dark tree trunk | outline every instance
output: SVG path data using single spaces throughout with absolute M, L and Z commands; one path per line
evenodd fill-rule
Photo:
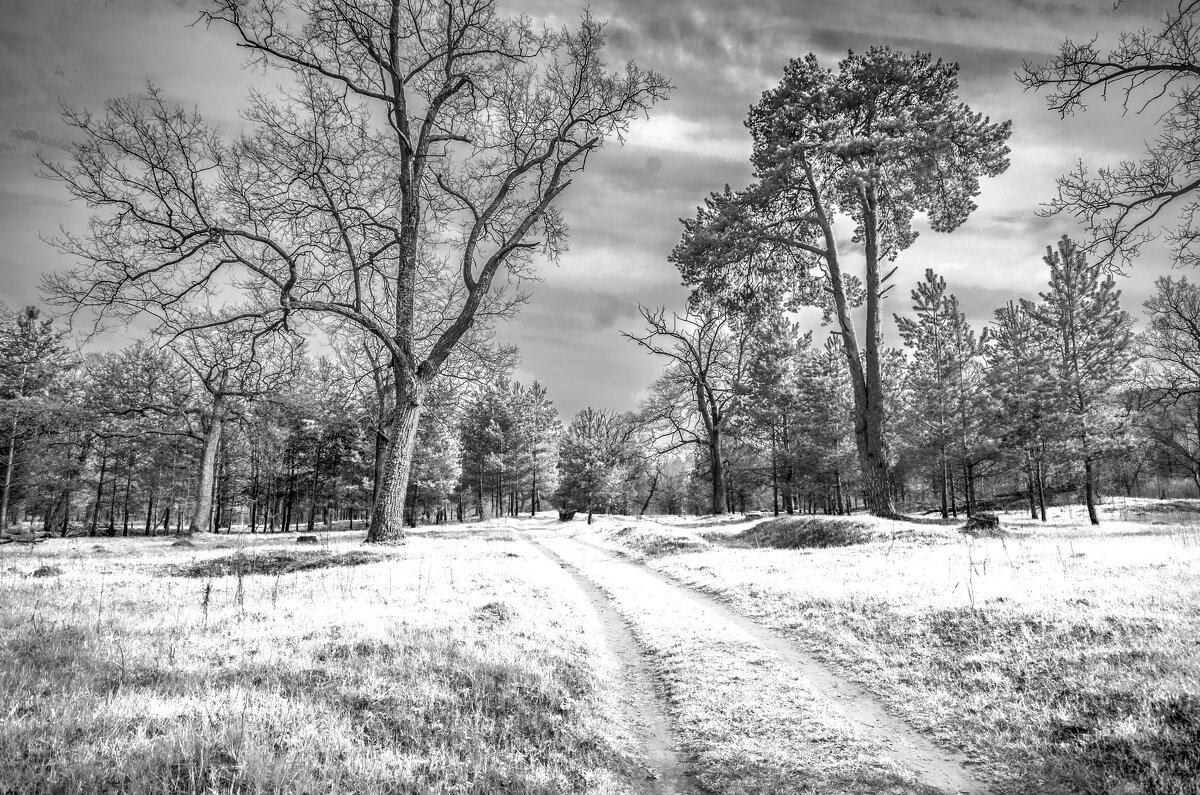
M 152 534 L 153 526 L 153 512 L 155 500 L 155 490 L 151 490 L 148 499 L 147 509 L 145 521 L 144 535 L 149 536 Z
M 1089 520 L 1092 525 L 1099 525 L 1100 523 L 1096 509 L 1093 462 L 1090 456 L 1084 459 L 1085 477 L 1085 499 Z
M 318 496 L 319 482 L 321 462 L 321 447 L 318 439 L 314 456 L 313 472 L 311 484 L 310 497 L 310 501 L 307 524 L 307 532 L 311 534 L 314 530 L 316 507 Z
M 107 466 L 107 441 L 105 441 L 101 453 L 101 463 L 97 488 L 95 505 L 89 531 L 89 536 L 93 537 L 97 536 L 99 517 L 102 506 L 104 482 Z
M 1040 519 L 1044 524 L 1047 520 L 1044 481 L 1044 474 L 1041 459 L 1037 459 L 1035 468 L 1036 478 L 1035 476 L 1038 503 L 1040 511 Z

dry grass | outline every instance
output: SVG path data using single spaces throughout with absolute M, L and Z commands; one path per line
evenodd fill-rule
M 194 547 L 174 547 L 168 539 L 77 539 L 0 552 L 0 791 L 11 794 L 75 792 L 178 793 L 629 793 L 642 791 L 635 750 L 612 697 L 615 669 L 599 650 L 594 618 L 563 586 L 561 572 L 538 556 L 517 555 L 510 546 L 472 537 L 423 539 L 360 559 L 356 537 L 341 533 L 341 545 L 315 554 L 336 565 L 299 571 L 293 537 L 197 539 Z M 241 574 L 227 575 L 231 545 L 241 546 Z M 56 576 L 31 576 L 51 567 L 62 571 Z M 163 576 L 164 568 L 200 577 Z
M 1200 792 L 1200 546 L 1195 503 L 1169 507 L 1127 501 L 1105 508 L 1105 525 L 1092 531 L 1079 507 L 1055 510 L 1047 527 L 1016 514 L 1003 515 L 1008 538 L 973 539 L 946 529 L 879 521 L 866 542 L 847 547 L 780 549 L 739 544 L 645 560 L 648 564 L 726 599 L 741 611 L 789 635 L 873 689 L 898 712 L 951 747 L 962 749 L 1011 793 L 1085 792 L 1161 795 Z

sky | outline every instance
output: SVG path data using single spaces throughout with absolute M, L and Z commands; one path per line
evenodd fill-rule
M 780 81 L 786 61 L 814 52 L 825 65 L 877 43 L 926 52 L 960 64 L 960 96 L 979 113 L 1013 122 L 1011 166 L 1003 176 L 984 182 L 975 214 L 952 235 L 925 231 L 898 260 L 897 285 L 884 305 L 892 340 L 891 314 L 908 310 L 908 293 L 929 266 L 942 274 L 976 327 L 989 322 L 993 309 L 1017 297 L 1035 298 L 1049 275 L 1041 256 L 1059 236 L 1078 232 L 1069 219 L 1038 217 L 1035 209 L 1054 194 L 1054 178 L 1080 160 L 1096 165 L 1138 155 L 1153 130 L 1146 118 L 1122 117 L 1117 107 L 1097 105 L 1067 121 L 1046 109 L 1044 96 L 1024 92 L 1013 76 L 1024 61 L 1046 61 L 1066 37 L 1113 43 L 1118 31 L 1155 24 L 1166 0 L 1064 0 L 592 0 L 593 16 L 608 20 L 608 59 L 616 66 L 631 58 L 670 77 L 676 87 L 669 101 L 632 126 L 623 146 L 609 145 L 594 158 L 559 203 L 571 228 L 570 249 L 556 264 L 546 263 L 522 313 L 501 330 L 501 339 L 521 349 L 518 379 L 545 383 L 565 418 L 586 405 L 631 410 L 662 367 L 619 334 L 639 330 L 638 303 L 682 311 L 687 292 L 666 256 L 680 237 L 680 218 L 689 217 L 710 191 L 750 182 L 750 137 L 743 125 L 750 104 Z M 40 275 L 73 265 L 42 240 L 62 227 L 81 230 L 89 212 L 68 199 L 61 186 L 38 177 L 37 151 L 56 158 L 68 133 L 60 117 L 60 103 L 99 110 L 106 98 L 137 93 L 151 80 L 171 99 L 199 108 L 205 116 L 235 130 L 250 85 L 277 85 L 283 78 L 249 71 L 227 31 L 196 25 L 200 0 L 6 0 L 0 24 L 0 300 L 11 306 L 41 304 Z M 498 0 L 500 11 L 563 25 L 578 21 L 579 6 L 562 0 Z M 1169 271 L 1160 258 L 1149 256 L 1120 281 L 1126 309 L 1137 316 L 1156 276 Z M 113 347 L 132 340 L 134 332 L 95 343 Z

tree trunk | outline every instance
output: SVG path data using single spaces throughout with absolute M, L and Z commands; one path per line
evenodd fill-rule
M 711 513 L 716 516 L 727 513 L 724 465 L 722 458 L 721 430 L 715 427 L 711 434 L 709 443 L 710 465 L 710 475 L 712 480 L 711 503 Z
M 2 495 L 0 499 L 0 528 L 5 528 L 9 525 L 8 518 L 11 488 L 13 477 L 13 469 L 15 461 L 15 454 L 17 427 L 17 423 L 14 419 L 10 433 L 9 442 L 7 447 L 5 476 Z
M 778 516 L 780 512 L 779 499 L 778 467 L 775 423 L 772 420 L 771 431 L 771 462 L 772 484 L 773 512 L 774 516 Z
M 135 454 L 131 449 L 129 457 L 128 465 L 123 503 L 123 522 L 122 535 L 126 537 L 129 535 L 129 516 L 132 478 L 135 460 Z
M 657 488 L 661 472 L 661 469 L 656 466 L 654 477 L 645 500 L 639 512 L 639 516 L 644 515 L 650 504 Z
M 146 515 L 145 519 L 144 536 L 150 536 L 153 528 L 153 513 L 155 498 L 155 492 L 152 490 L 149 495 Z
M 226 395 L 218 394 L 214 398 L 211 418 L 205 433 L 201 457 L 199 479 L 195 509 L 187 533 L 206 532 L 211 529 L 213 516 L 213 495 L 216 477 L 217 456 L 226 412 L 227 400 Z
M 941 450 L 941 469 L 939 481 L 940 483 L 940 501 L 941 515 L 942 519 L 949 519 L 949 514 L 947 488 L 948 476 L 948 462 L 944 445 Z
M 1085 500 L 1087 508 L 1089 520 L 1092 525 L 1099 525 L 1100 523 L 1096 509 L 1095 498 L 1093 460 L 1089 457 L 1084 459 L 1085 477 Z
M 101 463 L 97 488 L 95 505 L 89 531 L 89 536 L 94 537 L 97 535 L 99 517 L 103 500 L 103 495 L 104 481 L 107 463 L 107 439 L 101 451 Z
M 398 399 L 392 424 L 390 429 L 386 463 L 372 513 L 366 539 L 370 543 L 392 541 L 404 538 L 404 511 L 413 456 L 426 388 L 423 384 L 413 384 L 413 394 L 405 400 Z
M 311 534 L 314 530 L 316 505 L 319 483 L 321 460 L 321 447 L 318 439 L 315 452 L 310 494 L 310 501 L 307 524 L 307 532 Z
M 1037 519 L 1037 510 L 1034 483 L 1032 462 L 1027 453 L 1026 458 L 1026 481 L 1029 507 L 1031 519 Z
M 1042 467 L 1042 461 L 1038 459 L 1035 466 L 1037 496 L 1040 512 L 1040 519 L 1043 523 L 1047 522 L 1044 483 L 1044 475 Z

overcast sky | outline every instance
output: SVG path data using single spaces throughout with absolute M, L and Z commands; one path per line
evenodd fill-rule
M 614 64 L 632 58 L 669 76 L 677 86 L 671 100 L 633 128 L 624 147 L 603 150 L 563 198 L 572 247 L 557 266 L 546 266 L 528 305 L 502 336 L 522 349 L 521 379 L 545 382 L 565 417 L 587 404 L 628 410 L 659 371 L 659 365 L 619 336 L 618 329 L 637 329 L 637 302 L 681 309 L 686 294 L 666 256 L 680 235 L 679 218 L 691 215 L 709 191 L 748 183 L 750 142 L 742 121 L 760 93 L 778 83 L 787 60 L 813 51 L 826 64 L 878 42 L 959 62 L 962 98 L 995 120 L 1013 119 L 1012 166 L 1004 176 L 984 183 L 977 213 L 951 236 L 926 231 L 900 259 L 899 284 L 888 299 L 887 314 L 906 311 L 909 291 L 928 266 L 944 275 L 976 326 L 988 322 L 992 309 L 1017 296 L 1033 297 L 1045 281 L 1044 247 L 1074 229 L 1067 220 L 1037 218 L 1035 208 L 1053 194 L 1054 178 L 1078 159 L 1098 164 L 1137 154 L 1150 130 L 1145 119 L 1122 119 L 1117 108 L 1098 108 L 1065 123 L 1045 109 L 1044 97 L 1024 93 L 1012 76 L 1024 60 L 1046 60 L 1066 36 L 1113 42 L 1117 31 L 1155 23 L 1169 0 L 1124 2 L 1114 11 L 1112 0 L 951 0 L 936 3 L 902 0 L 595 0 L 590 4 L 597 18 L 610 19 L 610 57 Z M 59 101 L 98 109 L 106 98 L 137 93 L 149 78 L 170 96 L 233 128 L 253 76 L 226 31 L 194 25 L 199 3 L 191 0 L 7 0 L 0 27 L 0 299 L 12 306 L 39 302 L 38 275 L 69 265 L 38 236 L 84 223 L 87 210 L 67 201 L 61 186 L 36 178 L 36 150 L 53 154 L 66 130 L 58 116 Z M 560 0 L 498 0 L 501 9 L 563 24 L 579 17 L 574 4 Z M 1137 314 L 1163 264 L 1145 261 L 1122 282 L 1126 309 Z

